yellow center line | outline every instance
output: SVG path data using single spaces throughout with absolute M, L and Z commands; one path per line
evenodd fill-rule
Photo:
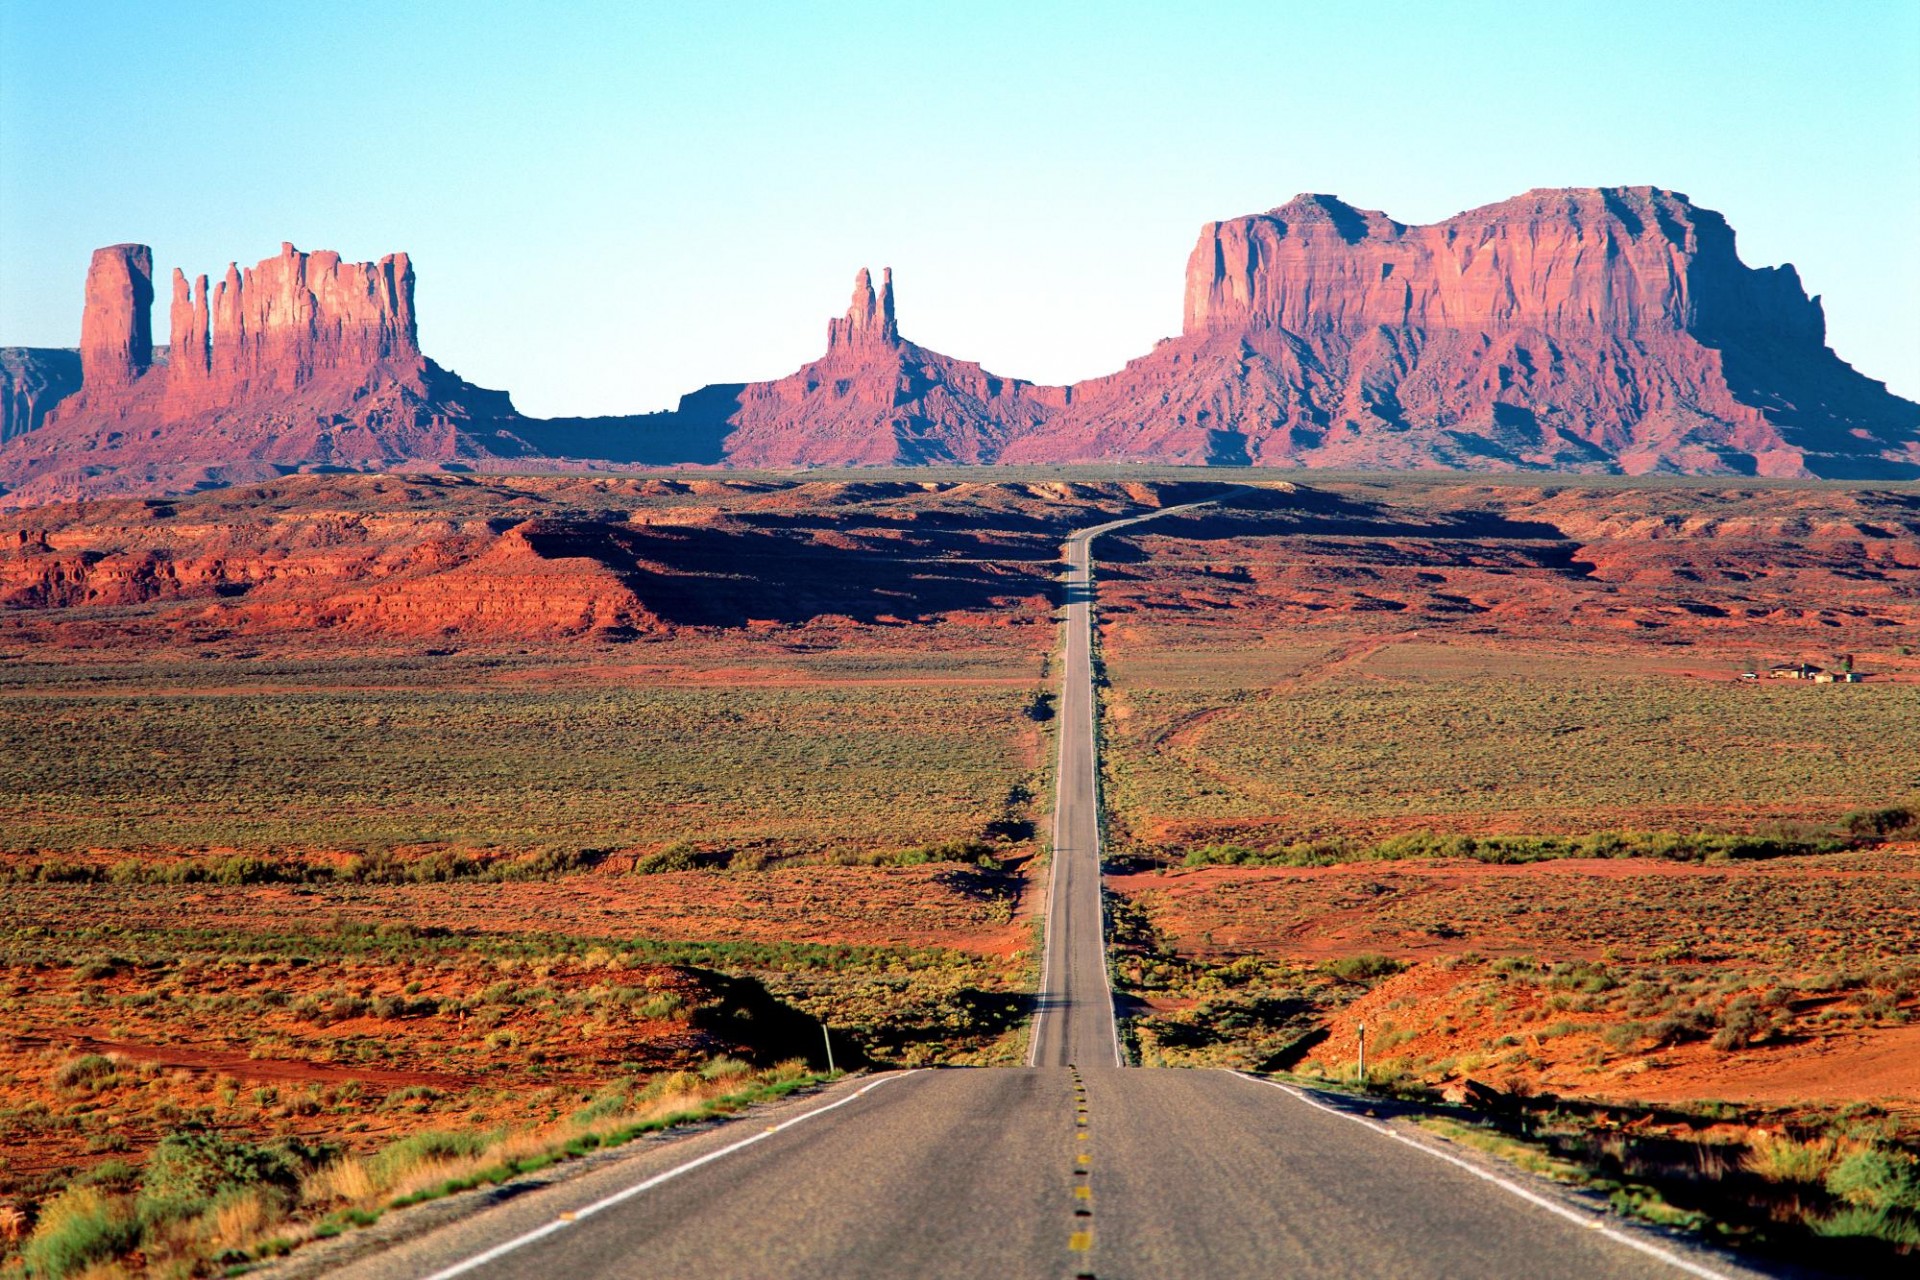
M 1092 1246 L 1092 1234 L 1090 1230 L 1074 1231 L 1070 1236 L 1069 1245 L 1070 1251 L 1081 1252 L 1089 1251 Z

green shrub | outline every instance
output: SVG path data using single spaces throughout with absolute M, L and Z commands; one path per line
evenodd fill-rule
M 709 860 L 685 842 L 675 842 L 661 849 L 637 859 L 632 869 L 637 874 L 649 874 L 695 870 L 707 864 Z
M 196 1214 L 222 1193 L 238 1189 L 262 1189 L 290 1200 L 309 1161 L 300 1150 L 284 1145 L 258 1146 L 206 1132 L 181 1132 L 165 1136 L 149 1159 L 142 1179 L 138 1205 L 141 1220 L 151 1223 Z
M 1841 824 L 1850 834 L 1866 837 L 1883 837 L 1912 828 L 1920 818 L 1913 808 L 1904 805 L 1849 812 L 1842 817 Z
M 554 846 L 492 866 L 485 871 L 485 879 L 500 881 L 543 879 L 589 868 L 603 856 L 599 851 L 591 851 L 569 846 Z
M 1905 1215 L 1862 1206 L 1849 1206 L 1827 1217 L 1813 1220 L 1810 1225 L 1817 1235 L 1828 1237 L 1881 1239 L 1905 1249 L 1920 1247 L 1920 1223 Z
M 1407 967 L 1403 962 L 1374 953 L 1326 961 L 1321 967 L 1322 971 L 1335 978 L 1355 982 L 1367 982 L 1399 973 Z
M 942 863 L 970 863 L 989 870 L 1000 870 L 1003 866 L 994 855 L 992 846 L 977 839 L 956 839 L 902 849 L 876 852 L 853 856 L 850 864 L 877 867 L 904 867 L 930 865 Z
M 55 1070 L 51 1080 L 57 1089 L 72 1090 L 98 1083 L 115 1075 L 118 1067 L 109 1057 L 95 1053 L 88 1053 L 68 1061 Z
M 76 1179 L 76 1184 L 94 1187 L 104 1192 L 119 1194 L 130 1194 L 138 1188 L 141 1175 L 140 1169 L 126 1160 L 110 1159 L 94 1166 Z
M 89 982 L 100 981 L 115 976 L 120 970 L 124 962 L 114 957 L 97 957 L 84 960 L 75 966 L 73 977 L 78 982 Z
M 407 865 L 406 876 L 415 883 L 442 883 L 470 877 L 481 871 L 481 864 L 449 850 L 437 850 Z
M 1714 1049 L 1728 1051 L 1746 1047 L 1764 1036 L 1771 1028 L 1771 1021 L 1754 996 L 1743 995 L 1732 1001 L 1721 1016 L 1720 1023 L 1710 1042 Z
M 1825 1180 L 1827 1190 L 1851 1204 L 1876 1209 L 1920 1210 L 1920 1161 L 1911 1155 L 1875 1148 L 1850 1154 L 1829 1172 Z
M 21 1250 L 28 1274 L 55 1280 L 76 1274 L 92 1266 L 132 1251 L 139 1244 L 141 1228 L 125 1200 L 106 1196 L 98 1187 L 73 1186 L 43 1206 L 38 1225 Z
M 488 1143 L 488 1135 L 476 1132 L 429 1130 L 410 1135 L 387 1146 L 368 1160 L 368 1171 L 378 1185 L 389 1186 L 406 1173 L 424 1163 L 478 1155 Z

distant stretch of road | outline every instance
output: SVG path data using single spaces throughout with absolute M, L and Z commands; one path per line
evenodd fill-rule
M 1152 511 L 1078 532 L 1065 543 L 1065 636 L 1056 721 L 1058 740 L 1050 877 L 1042 980 L 1031 1038 L 1029 1064 L 1035 1066 L 1123 1066 L 1106 959 L 1101 877 L 1101 842 L 1095 702 L 1091 654 L 1093 601 L 1092 542 L 1100 536 L 1165 515 L 1193 510 L 1197 503 Z
M 678 1141 L 652 1141 L 582 1176 L 527 1192 L 339 1269 L 350 1280 L 666 1277 L 847 1280 L 956 1277 L 1178 1280 L 1223 1277 L 1611 1279 L 1755 1275 L 1720 1258 L 1628 1227 L 1537 1183 L 1389 1127 L 1359 1110 L 1277 1083 L 1222 1070 L 1142 1070 L 1122 1065 L 1104 953 L 1091 637 L 1091 540 L 1172 508 L 1078 533 L 1066 545 L 1066 639 L 1058 722 L 1060 750 L 1043 984 L 1026 1068 L 897 1072 L 846 1080 L 811 1098 L 789 1100 Z

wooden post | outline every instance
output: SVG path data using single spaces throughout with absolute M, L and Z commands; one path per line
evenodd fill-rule
M 1360 1084 L 1364 1087 L 1367 1083 L 1366 1046 L 1366 1033 L 1364 1024 L 1360 1024 L 1357 1029 L 1358 1037 L 1358 1075 Z

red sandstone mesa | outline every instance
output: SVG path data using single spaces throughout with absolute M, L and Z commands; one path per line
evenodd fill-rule
M 1641 188 L 1539 190 L 1428 226 L 1407 226 L 1324 195 L 1305 195 L 1269 212 L 1206 225 L 1188 262 L 1183 333 L 1116 374 L 1074 386 L 1071 409 L 1004 452 L 1003 462 L 1123 458 L 1278 465 L 1881 476 L 1920 475 L 1920 408 L 1853 370 L 1825 346 L 1823 313 L 1790 267 L 1751 269 L 1740 263 L 1725 219 L 1668 190 Z
M 1825 344 L 1824 314 L 1790 266 L 1752 269 L 1740 262 L 1726 220 L 1670 190 L 1639 187 L 1535 191 L 1428 226 L 1410 226 L 1323 195 L 1304 195 L 1270 212 L 1207 224 L 1188 262 L 1183 332 L 1114 374 L 1066 387 L 1036 386 L 927 349 L 901 336 L 889 271 L 877 291 L 863 269 L 846 316 L 829 321 L 827 353 L 783 380 L 710 386 L 684 397 L 677 413 L 542 421 L 519 416 L 505 396 L 450 376 L 418 351 L 407 255 L 358 264 L 292 249 L 214 284 L 173 273 L 166 358 L 150 343 L 151 253 L 136 244 L 100 249 L 88 274 L 77 396 L 70 353 L 0 349 L 0 481 L 7 504 L 116 492 L 171 492 L 309 467 L 505 466 L 499 459 L 545 457 L 587 466 L 690 463 L 766 467 L 1132 460 L 1194 464 L 1905 478 L 1920 476 L 1920 408 L 1846 365 Z

